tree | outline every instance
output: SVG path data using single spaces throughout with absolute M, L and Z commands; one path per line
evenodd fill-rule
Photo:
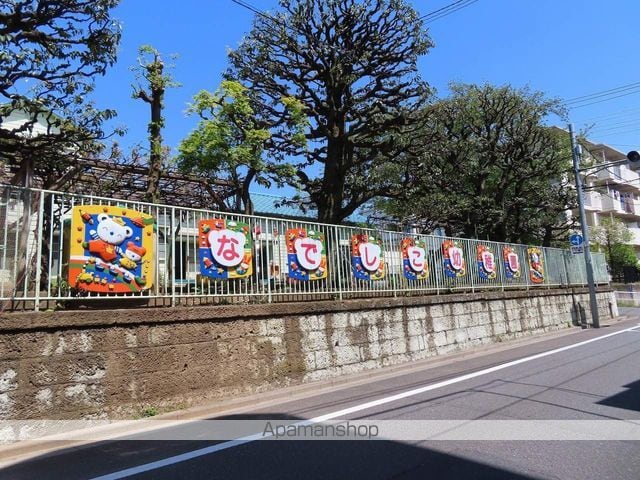
M 103 122 L 116 114 L 113 110 L 97 110 L 89 99 L 96 78 L 115 62 L 121 27 L 109 15 L 119 0 L 13 0 L 0 2 L 0 164 L 12 168 L 11 184 L 29 187 L 38 185 L 47 189 L 61 189 L 82 172 L 84 158 L 95 156 L 102 148 L 100 141 L 108 137 L 102 129 Z M 42 257 L 26 259 L 32 213 L 39 202 L 41 193 L 24 190 L 22 217 L 6 228 L 18 232 L 15 256 L 17 260 L 14 290 L 19 293 L 28 281 L 27 270 L 33 274 L 40 267 L 42 285 L 47 281 L 48 243 L 43 240 Z M 49 238 L 51 202 L 44 200 L 42 231 L 34 231 L 35 240 Z
M 281 11 L 272 16 L 262 15 L 256 18 L 252 29 L 236 50 L 230 52 L 231 67 L 227 73 L 227 79 L 237 79 L 254 94 L 259 105 L 255 110 L 272 134 L 266 147 L 271 157 L 280 162 L 291 161 L 296 173 L 286 180 L 303 192 L 296 199 L 317 208 L 319 221 L 337 224 L 373 197 L 389 194 L 385 168 L 408 149 L 422 119 L 416 114 L 429 98 L 429 89 L 417 74 L 417 59 L 429 50 L 431 42 L 416 11 L 403 0 L 280 0 Z M 309 123 L 306 133 L 307 144 L 303 147 L 284 131 L 292 122 L 290 111 L 279 106 L 282 99 L 291 97 L 302 103 Z M 406 141 L 396 141 L 402 134 Z
M 204 90 L 196 94 L 188 112 L 199 116 L 201 120 L 196 129 L 179 145 L 178 167 L 185 172 L 195 172 L 211 181 L 225 180 L 229 182 L 233 204 L 227 205 L 224 198 L 214 194 L 212 199 L 220 209 L 228 209 L 249 214 L 253 213 L 253 207 L 250 196 L 249 188 L 254 181 L 264 186 L 269 186 L 271 182 L 282 183 L 281 179 L 293 175 L 289 165 L 282 165 L 265 160 L 264 151 L 271 138 L 271 133 L 259 119 L 254 108 L 257 104 L 252 99 L 251 92 L 237 81 L 225 80 L 214 94 Z M 294 97 L 283 97 L 280 106 L 289 113 L 289 120 L 287 131 L 290 135 L 289 143 L 302 147 L 306 142 L 303 129 L 307 126 L 306 117 L 302 113 L 303 106 Z
M 443 226 L 448 234 L 510 242 L 551 244 L 555 238 L 564 237 L 574 221 L 564 213 L 574 207 L 575 193 L 570 187 L 569 176 L 571 157 L 568 137 L 544 125 L 545 118 L 552 113 L 561 114 L 559 102 L 527 89 L 516 89 L 509 86 L 499 87 L 452 84 L 450 96 L 428 107 L 423 113 L 429 120 L 423 132 L 422 154 L 419 162 L 408 162 L 405 174 L 405 194 L 382 204 L 382 209 L 402 222 L 421 225 L 425 230 Z
M 118 4 L 118 0 L 55 0 L 35 2 L 31 0 L 0 1 L 0 124 L 0 162 L 17 167 L 12 183 L 30 186 L 36 177 L 44 187 L 54 188 L 73 174 L 79 159 L 93 154 L 101 148 L 98 142 L 106 137 L 101 128 L 103 121 L 116 115 L 112 110 L 97 110 L 87 99 L 94 87 L 94 78 L 105 73 L 106 69 L 115 62 L 120 35 L 119 25 L 110 17 L 110 10 Z M 44 131 L 35 132 L 34 127 L 38 122 L 44 125 Z
M 166 68 L 159 52 L 151 46 L 144 45 L 139 48 L 138 66 L 134 68 L 138 82 L 133 87 L 133 97 L 141 100 L 150 105 L 150 121 L 148 125 L 149 137 L 149 170 L 145 200 L 152 203 L 158 203 L 160 199 L 160 180 L 165 162 L 162 141 L 162 130 L 164 126 L 164 119 L 162 115 L 164 96 L 167 88 L 179 86 L 166 72 Z M 148 90 L 140 83 L 148 83 Z
M 610 266 L 614 277 L 622 276 L 624 266 L 637 266 L 638 262 L 634 249 L 631 245 L 627 245 L 633 238 L 633 234 L 625 224 L 624 222 L 616 218 L 603 218 L 600 225 L 596 226 L 591 229 L 591 241 L 597 250 L 603 250 Z

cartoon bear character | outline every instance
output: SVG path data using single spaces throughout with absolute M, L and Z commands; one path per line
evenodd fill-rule
M 112 262 L 116 260 L 118 255 L 123 255 L 123 251 L 119 246 L 128 238 L 132 236 L 133 231 L 130 227 L 126 226 L 121 217 L 113 218 L 106 214 L 99 214 L 98 219 L 97 229 L 88 231 L 93 240 L 83 243 L 84 248 L 88 248 L 89 252 L 99 257 L 106 262 Z
M 122 258 L 120 260 L 120 265 L 124 268 L 130 270 L 134 270 L 143 257 L 146 253 L 146 248 L 139 246 L 132 242 L 128 242 L 127 247 Z

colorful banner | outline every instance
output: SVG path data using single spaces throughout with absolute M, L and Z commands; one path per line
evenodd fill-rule
M 424 280 L 428 278 L 429 273 L 426 255 L 426 245 L 424 241 L 420 240 L 415 240 L 411 238 L 406 238 L 401 241 L 401 247 L 403 263 L 403 269 L 405 278 L 411 281 L 414 280 Z
M 373 236 L 364 234 L 352 235 L 352 267 L 355 279 L 366 280 L 380 280 L 384 278 L 385 274 L 385 268 L 383 254 L 384 254 L 382 240 Z
M 122 207 L 97 205 L 75 206 L 72 211 L 69 274 L 69 284 L 76 288 L 90 292 L 109 293 L 126 293 L 139 292 L 152 286 L 154 258 L 154 219 L 149 215 Z
M 243 222 L 227 221 L 223 219 L 208 219 L 199 221 L 200 243 L 199 254 L 200 274 L 215 279 L 223 279 L 246 278 L 252 275 L 252 243 L 249 224 Z
M 518 255 L 513 247 L 509 246 L 504 246 L 502 250 L 503 254 L 503 258 L 505 275 L 507 279 L 517 279 L 521 277 L 521 270 L 520 263 Z
M 529 272 L 530 279 L 532 283 L 540 284 L 544 282 L 544 269 L 542 257 L 542 252 L 540 248 L 536 247 L 528 247 L 527 252 L 528 256 Z
M 479 278 L 487 280 L 494 280 L 497 276 L 497 266 L 495 260 L 495 256 L 491 247 L 484 245 L 477 245 L 477 261 Z
M 445 240 L 442 245 L 444 260 L 444 269 L 445 275 L 452 278 L 461 277 L 466 274 L 466 263 L 464 257 L 464 253 L 459 242 L 452 240 Z
M 286 231 L 287 254 L 289 278 L 306 281 L 313 280 L 319 280 L 327 278 L 327 268 L 326 245 L 325 234 L 318 232 L 304 229 L 290 229 Z

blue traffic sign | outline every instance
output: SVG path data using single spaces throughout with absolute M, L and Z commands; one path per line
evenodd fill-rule
M 572 246 L 578 246 L 582 245 L 583 241 L 583 239 L 582 235 L 578 234 L 573 234 L 569 237 L 569 241 Z

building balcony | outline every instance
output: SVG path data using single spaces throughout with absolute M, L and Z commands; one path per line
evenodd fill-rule
M 603 209 L 602 200 L 602 196 L 599 192 L 593 191 L 587 191 L 583 193 L 583 200 L 585 209 L 589 210 L 600 211 Z
M 601 196 L 602 213 L 612 213 L 618 216 L 629 217 L 640 216 L 640 201 L 622 197 L 618 199 L 611 197 L 612 193 Z
M 597 177 L 598 183 L 604 183 L 615 184 L 617 189 L 624 190 L 640 190 L 640 174 L 625 167 L 621 168 L 621 166 L 615 166 L 598 172 L 597 173 Z

